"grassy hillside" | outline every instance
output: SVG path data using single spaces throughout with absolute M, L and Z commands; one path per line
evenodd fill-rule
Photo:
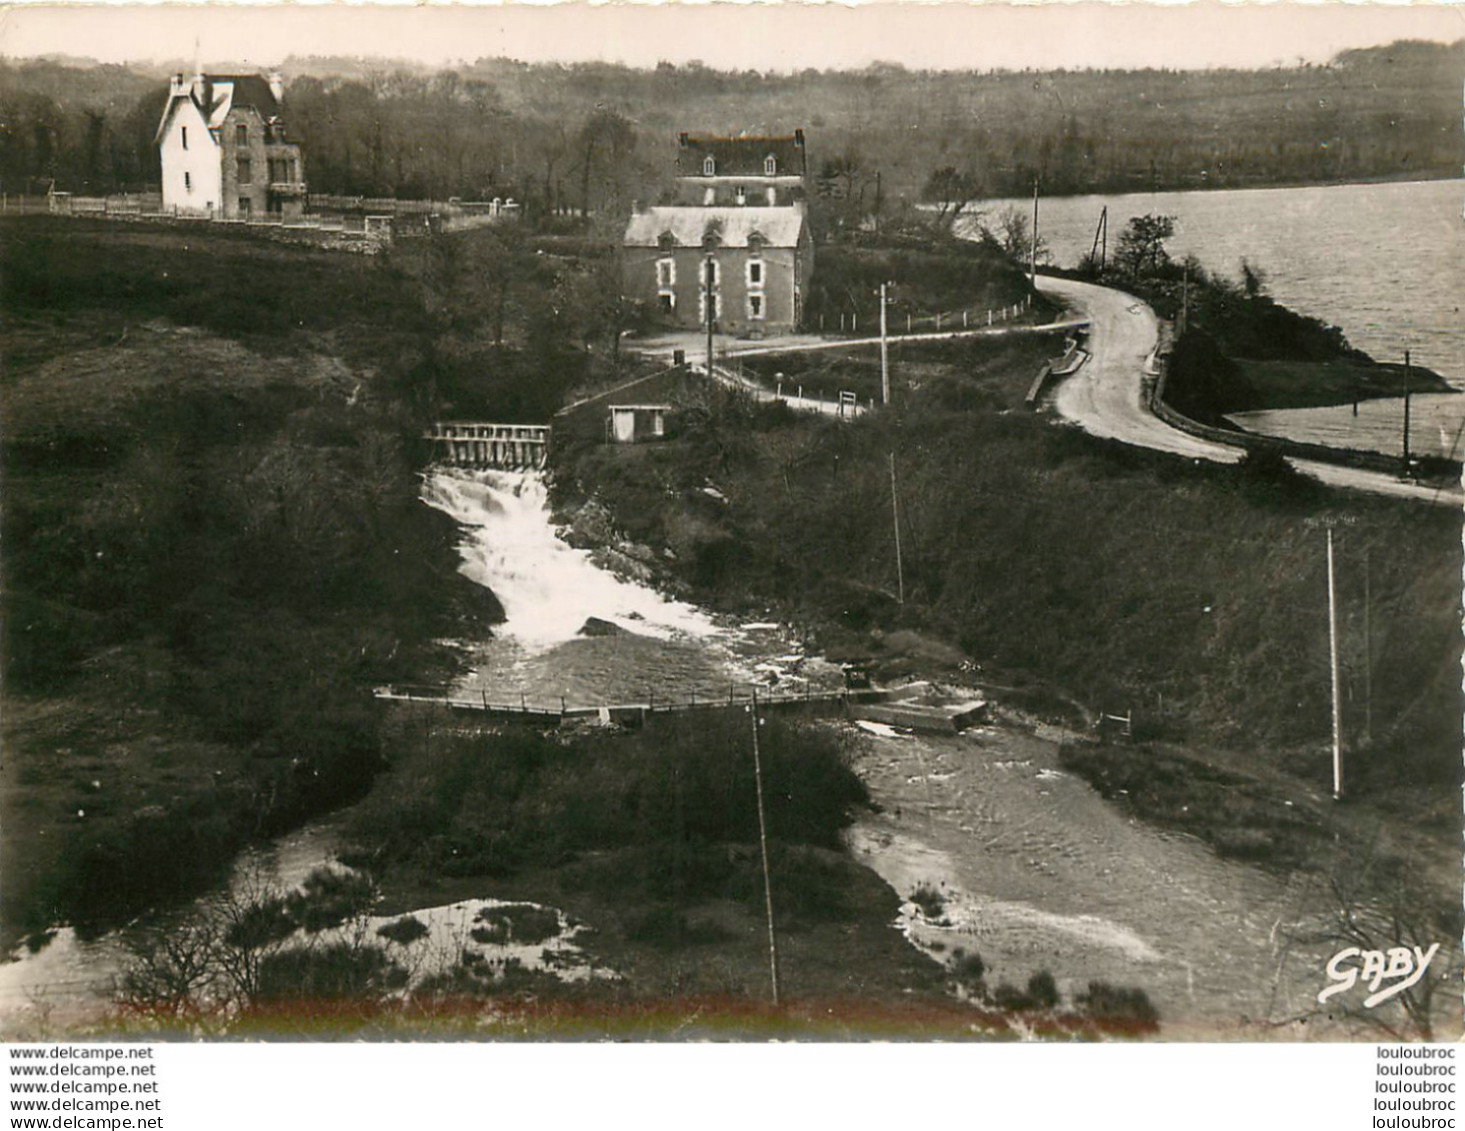
M 711 602 L 737 607 L 776 601 L 788 615 L 822 627 L 825 644 L 878 654 L 904 629 L 954 643 L 997 682 L 1039 681 L 1067 692 L 1091 709 L 1133 710 L 1150 733 L 1247 748 L 1301 766 L 1323 753 L 1329 736 L 1327 616 L 1323 527 L 1336 524 L 1348 734 L 1359 736 L 1364 716 L 1363 597 L 1365 559 L 1370 569 L 1373 744 L 1359 766 L 1389 783 L 1453 780 L 1459 771 L 1459 518 L 1447 510 L 1334 492 L 1265 467 L 1213 468 L 1107 443 L 1039 419 L 1020 409 L 1022 394 L 1052 343 L 946 346 L 935 359 L 908 346 L 896 361 L 897 410 L 848 424 L 815 421 L 729 399 L 672 443 L 628 449 L 593 445 L 560 449 L 557 484 L 564 507 L 591 493 L 611 508 L 628 536 L 673 550 L 677 572 Z M 898 484 L 906 602 L 899 605 L 891 499 L 891 452 Z
M 425 314 L 418 293 L 392 265 L 243 239 L 228 232 L 59 223 L 38 218 L 1 226 L 4 373 L 3 658 L 5 676 L 3 914 L 7 936 L 63 919 L 102 924 L 194 891 L 221 870 L 241 843 L 362 793 L 381 763 L 370 686 L 441 664 L 432 642 L 468 615 L 492 618 L 492 600 L 458 587 L 453 524 L 417 502 L 409 373 Z

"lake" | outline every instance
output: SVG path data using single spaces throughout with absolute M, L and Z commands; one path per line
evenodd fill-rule
M 1058 265 L 1073 266 L 1091 249 L 1102 208 L 1108 206 L 1110 255 L 1129 219 L 1149 213 L 1175 217 L 1175 236 L 1167 243 L 1173 258 L 1193 254 L 1213 273 L 1239 279 L 1242 259 L 1264 273 L 1269 293 L 1283 305 L 1341 327 L 1352 344 L 1381 361 L 1402 361 L 1405 348 L 1412 349 L 1413 360 L 1465 389 L 1465 323 L 1460 308 L 1465 296 L 1465 180 L 1056 198 L 1039 200 L 1039 229 Z M 1032 200 L 988 201 L 977 205 L 990 216 L 1011 205 L 1031 214 Z

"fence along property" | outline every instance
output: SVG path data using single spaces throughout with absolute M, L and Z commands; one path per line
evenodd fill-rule
M 355 250 L 376 251 L 396 237 L 421 236 L 438 232 L 456 232 L 519 219 L 522 209 L 514 200 L 470 201 L 418 201 L 311 195 L 306 198 L 312 213 L 288 221 L 267 215 L 227 220 L 213 214 L 189 214 L 165 211 L 159 192 L 128 193 L 94 197 L 54 191 L 44 194 L 0 194 L 0 214 L 47 214 L 60 216 L 181 223 L 206 223 L 248 228 L 289 241 L 331 245 Z

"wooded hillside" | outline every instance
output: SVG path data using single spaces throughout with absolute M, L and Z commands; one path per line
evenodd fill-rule
M 955 172 L 973 195 L 1023 195 L 1038 176 L 1047 194 L 1458 175 L 1465 158 L 1459 120 L 1459 75 L 1465 72 L 1464 40 L 1452 45 L 1411 42 L 1343 53 L 1327 65 L 1243 71 L 918 72 L 883 64 L 857 71 L 725 72 L 694 64 L 639 70 L 613 64 L 531 65 L 498 58 L 439 73 L 398 63 L 320 59 L 287 60 L 287 122 L 306 153 L 313 192 L 435 198 L 513 195 L 534 211 L 583 207 L 619 221 L 634 197 L 651 201 L 667 188 L 677 131 L 782 132 L 805 127 L 819 195 L 868 211 L 914 201 L 945 172 Z M 53 177 L 62 189 L 96 193 L 140 188 L 158 177 L 152 137 L 166 92 L 166 75 L 115 66 L 80 67 L 46 60 L 0 65 L 0 178 L 6 191 L 43 191 Z

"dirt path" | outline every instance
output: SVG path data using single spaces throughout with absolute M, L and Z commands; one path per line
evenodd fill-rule
M 908 902 L 902 916 L 911 941 L 948 961 L 957 947 L 980 954 L 988 969 L 987 984 L 1023 986 L 1040 969 L 1052 972 L 1066 1001 L 1095 979 L 1145 989 L 1159 1010 L 1164 1038 L 1305 1040 L 1346 1035 L 1323 1019 L 1291 1020 L 1313 1010 L 1328 954 L 1289 942 L 1295 924 L 1328 908 L 1321 884 L 1304 876 L 1285 877 L 1219 858 L 1197 839 L 1163 832 L 1125 816 L 1080 779 L 1060 769 L 1057 743 L 1016 729 L 986 727 L 950 738 L 870 738 L 857 765 L 881 811 L 863 819 L 849 832 L 850 849 L 907 899 L 920 884 L 939 889 L 945 898 L 944 924 L 930 922 Z

